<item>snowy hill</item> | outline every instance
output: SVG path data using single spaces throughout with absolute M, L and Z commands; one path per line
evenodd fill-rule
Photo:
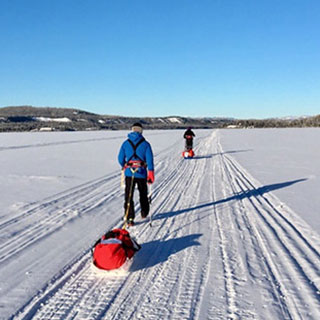
M 85 131 L 108 130 L 128 130 L 134 123 L 138 121 L 142 123 L 145 129 L 184 129 L 190 126 L 197 129 L 232 128 L 270 128 L 303 127 L 320 127 L 320 115 L 312 116 L 260 119 L 236 119 L 225 117 L 191 117 L 175 116 L 153 117 L 132 117 L 109 115 L 100 115 L 81 110 L 69 108 L 59 108 L 21 106 L 17 107 L 8 107 L 0 108 L 0 132 L 50 131 Z
M 39 131 L 43 128 L 49 128 L 53 131 L 74 131 L 97 130 L 117 130 L 122 129 L 127 130 L 134 123 L 138 121 L 144 125 L 144 128 L 153 129 L 179 129 L 191 126 L 198 128 L 220 128 L 232 122 L 231 118 L 195 118 L 178 116 L 158 117 L 131 117 L 108 115 L 100 115 L 76 109 L 66 108 L 33 107 L 29 106 L 20 106 L 18 107 L 10 107 L 0 108 L 0 132 L 15 131 Z
M 0 134 L 0 211 L 0 319 L 315 319 L 320 319 L 320 219 L 317 212 L 310 209 L 319 207 L 319 152 L 316 146 L 320 133 L 318 129 L 266 130 L 196 130 L 195 159 L 185 160 L 180 156 L 183 146 L 182 130 L 160 131 L 145 131 L 145 137 L 151 144 L 155 153 L 156 180 L 152 189 L 152 227 L 139 217 L 139 207 L 136 194 L 137 225 L 129 230 L 143 247 L 135 257 L 128 271 L 98 274 L 92 269 L 90 249 L 99 236 L 111 228 L 120 227 L 123 210 L 123 191 L 120 187 L 120 171 L 116 159 L 119 148 L 128 131 L 105 132 L 5 133 Z M 308 201 L 310 206 L 304 210 L 303 201 Z

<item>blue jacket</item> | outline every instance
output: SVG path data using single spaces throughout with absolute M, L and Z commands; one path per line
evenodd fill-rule
M 136 150 L 136 154 L 139 158 L 134 157 L 131 159 L 129 159 L 133 156 L 134 152 L 133 148 L 129 141 L 126 140 L 122 145 L 119 152 L 118 157 L 119 163 L 123 168 L 128 160 L 141 160 L 145 162 L 148 168 L 142 167 L 141 166 L 135 174 L 135 178 L 147 178 L 147 170 L 152 171 L 150 170 L 154 170 L 153 155 L 150 143 L 145 140 L 138 146 Z M 130 139 L 135 146 L 143 138 L 142 134 L 137 132 L 130 132 L 128 135 L 128 139 Z M 131 177 L 133 175 L 129 167 L 125 171 L 125 176 Z

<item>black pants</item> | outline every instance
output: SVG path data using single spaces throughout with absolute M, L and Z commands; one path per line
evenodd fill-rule
M 125 216 L 127 211 L 129 198 L 130 196 L 130 190 L 131 186 L 132 186 L 132 190 L 131 194 L 129 210 L 127 218 L 128 220 L 130 219 L 134 220 L 135 216 L 134 204 L 133 197 L 134 193 L 135 185 L 138 185 L 139 194 L 140 198 L 141 214 L 142 217 L 146 217 L 149 213 L 149 209 L 150 209 L 149 205 L 148 194 L 147 179 L 141 178 L 134 178 L 133 183 L 133 187 L 132 184 L 132 178 L 130 177 L 126 177 L 125 179 L 126 183 L 125 188 L 125 204 L 124 202 Z
M 185 144 L 185 146 L 186 150 L 189 150 L 193 148 L 193 139 L 186 139 Z

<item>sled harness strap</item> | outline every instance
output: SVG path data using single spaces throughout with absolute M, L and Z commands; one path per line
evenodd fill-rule
M 145 141 L 145 139 L 143 138 L 135 145 L 130 139 L 126 140 L 129 142 L 133 149 L 133 154 L 128 160 L 126 163 L 125 167 L 137 168 L 142 167 L 146 167 L 146 163 L 136 154 L 136 151 L 138 147 L 141 143 Z M 134 158 L 138 158 L 138 160 L 131 160 Z

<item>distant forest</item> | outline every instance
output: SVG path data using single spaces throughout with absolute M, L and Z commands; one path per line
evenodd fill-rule
M 188 127 L 192 127 L 196 129 L 227 128 L 276 128 L 299 127 L 320 127 L 320 115 L 290 119 L 281 119 L 277 118 L 265 119 L 241 119 L 210 117 L 202 117 L 196 118 L 176 116 L 160 117 L 130 117 L 106 115 L 100 115 L 76 109 L 66 108 L 57 108 L 22 106 L 16 107 L 8 107 L 0 108 L 0 132 L 10 132 L 14 131 L 18 132 L 29 131 L 73 131 L 106 130 L 128 130 L 134 122 L 138 121 L 142 123 L 145 129 L 184 129 Z
M 254 119 L 242 120 L 234 120 L 234 124 L 237 126 L 245 128 L 274 128 L 297 127 L 320 127 L 320 115 L 316 115 L 318 116 L 303 117 L 294 119 L 279 119 L 275 118 L 258 120 Z

